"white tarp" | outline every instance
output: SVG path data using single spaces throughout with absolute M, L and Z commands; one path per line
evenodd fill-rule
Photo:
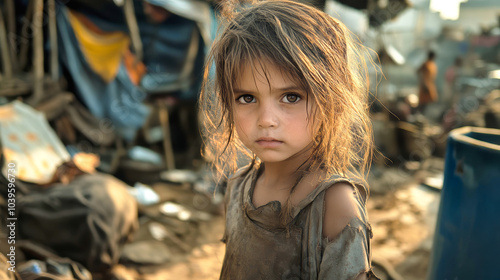
M 39 184 L 44 184 L 50 181 L 58 166 L 70 159 L 70 156 L 63 144 L 49 125 L 44 115 L 31 107 L 18 101 L 15 101 L 0 107 L 0 138 L 4 160 L 2 172 L 7 178 L 7 171 L 9 163 L 15 163 L 16 175 L 16 179 L 24 181 Z

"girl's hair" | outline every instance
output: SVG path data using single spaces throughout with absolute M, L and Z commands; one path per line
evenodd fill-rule
M 368 76 L 361 45 L 353 40 L 345 26 L 332 17 L 313 7 L 290 1 L 259 1 L 255 3 L 230 8 L 240 10 L 231 16 L 226 15 L 226 26 L 212 47 L 205 73 L 205 85 L 200 98 L 200 105 L 205 143 L 205 156 L 213 163 L 220 174 L 228 174 L 235 171 L 239 163 L 258 160 L 255 155 L 240 142 L 235 133 L 233 110 L 234 102 L 233 89 L 245 63 L 258 59 L 270 61 L 287 73 L 307 91 L 307 102 L 314 102 L 316 109 L 309 114 L 316 130 L 310 162 L 310 168 L 321 168 L 329 175 L 337 174 L 364 181 L 365 173 L 369 168 L 372 154 L 372 133 L 368 110 L 366 81 Z M 213 69 L 215 75 L 210 75 Z

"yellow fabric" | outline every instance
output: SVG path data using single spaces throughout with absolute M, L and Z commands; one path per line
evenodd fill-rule
M 112 81 L 117 74 L 122 57 L 129 45 L 129 38 L 127 34 L 119 31 L 115 32 L 102 32 L 98 33 L 92 30 L 82 22 L 75 12 L 69 11 L 68 16 L 76 37 L 80 44 L 81 49 L 90 67 L 107 82 Z

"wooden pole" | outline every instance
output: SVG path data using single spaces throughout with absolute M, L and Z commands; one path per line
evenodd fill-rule
M 10 53 L 5 24 L 2 11 L 0 9 L 0 50 L 2 61 L 2 66 L 4 74 L 5 79 L 9 80 L 12 76 L 12 67 Z
M 51 77 L 54 82 L 58 80 L 59 73 L 58 50 L 58 44 L 56 18 L 56 13 L 55 0 L 48 0 L 48 8 L 49 26 L 50 48 L 50 67 Z
M 164 139 L 163 140 L 164 149 L 165 155 L 165 159 L 167 170 L 175 170 L 175 161 L 171 138 L 169 120 L 169 114 L 167 106 L 164 101 L 159 98 L 158 97 L 157 101 L 159 112 L 160 126 L 161 124 Z
M 34 85 L 33 90 L 32 104 L 34 105 L 38 103 L 41 99 L 43 95 L 43 89 L 44 67 L 43 44 L 43 30 L 42 26 L 43 22 L 43 0 L 31 0 L 34 1 L 33 27 L 33 76 Z
M 20 36 L 16 38 L 19 40 L 20 48 L 18 59 L 19 61 L 19 69 L 22 70 L 26 67 L 28 57 L 29 45 L 29 38 L 32 36 L 26 31 L 31 28 L 32 24 L 33 10 L 34 0 L 29 1 L 25 16 L 23 21 L 23 25 L 19 35 Z
M 132 43 L 136 57 L 137 61 L 142 61 L 143 57 L 143 48 L 139 30 L 133 4 L 133 0 L 125 0 L 124 7 L 124 11 L 126 20 L 130 34 Z
M 16 36 L 16 29 L 15 12 L 15 8 L 14 1 L 12 0 L 6 0 L 5 4 L 5 8 L 7 12 L 6 16 L 7 18 L 7 39 L 8 39 L 12 38 L 9 36 Z M 11 58 L 10 56 L 13 71 L 14 71 L 18 70 L 18 66 L 16 56 L 17 51 L 16 48 L 15 42 L 11 40 L 9 40 L 10 44 L 10 52 Z

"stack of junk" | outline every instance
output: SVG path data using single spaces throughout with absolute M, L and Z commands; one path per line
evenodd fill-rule
M 220 213 L 221 194 L 214 196 L 216 185 L 209 168 L 201 159 L 195 104 L 201 87 L 203 65 L 207 49 L 212 41 L 214 10 L 206 1 L 105 1 L 5 0 L 0 5 L 0 60 L 2 64 L 0 75 L 0 90 L 1 192 L 0 279 L 137 279 L 119 268 L 123 266 L 140 268 L 144 273 L 171 262 L 188 253 L 196 246 L 196 238 L 201 228 Z

